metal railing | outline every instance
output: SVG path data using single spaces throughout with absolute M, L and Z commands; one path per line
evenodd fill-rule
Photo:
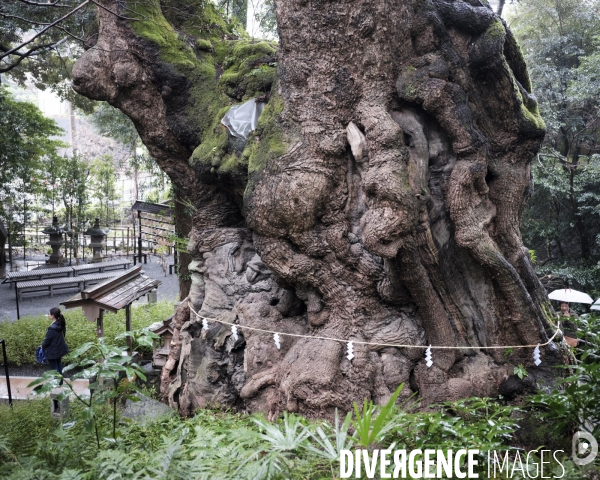
M 7 357 L 6 352 L 6 347 L 5 340 L 1 338 L 0 343 L 2 346 L 3 360 L 5 372 L 6 381 L 7 389 L 9 404 L 12 408 L 12 398 L 10 384 L 10 379 L 8 369 Z

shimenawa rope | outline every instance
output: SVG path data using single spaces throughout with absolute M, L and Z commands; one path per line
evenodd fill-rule
M 391 344 L 371 342 L 356 340 L 345 340 L 336 338 L 312 335 L 308 335 L 280 332 L 236 324 L 212 318 L 205 317 L 196 312 L 191 305 L 189 305 L 191 312 L 199 319 L 236 327 L 245 330 L 249 330 L 264 333 L 275 334 L 301 338 L 315 339 L 338 342 L 346 344 L 350 342 L 354 344 L 389 347 L 403 348 L 438 349 L 477 349 L 481 350 L 500 349 L 530 348 L 546 346 L 551 343 L 560 331 L 560 322 L 558 322 L 557 328 L 553 336 L 547 342 L 539 344 L 502 346 L 439 346 L 417 345 Z

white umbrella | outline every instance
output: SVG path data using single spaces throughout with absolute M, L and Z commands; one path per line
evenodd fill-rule
M 548 295 L 549 299 L 554 300 L 571 303 L 580 303 L 591 304 L 595 301 L 586 293 L 571 289 L 560 289 L 552 292 Z
M 590 308 L 592 310 L 600 310 L 600 297 Z

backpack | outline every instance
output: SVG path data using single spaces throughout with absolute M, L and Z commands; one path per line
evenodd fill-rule
M 36 357 L 36 362 L 40 364 L 45 364 L 46 362 L 46 360 L 44 352 L 41 346 L 38 346 L 35 353 Z

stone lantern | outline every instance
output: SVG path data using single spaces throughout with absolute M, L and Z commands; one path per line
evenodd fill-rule
M 106 245 L 105 238 L 110 231 L 109 229 L 103 230 L 100 227 L 98 218 L 96 218 L 93 226 L 87 229 L 84 235 L 92 237 L 90 239 L 89 247 L 93 249 L 93 257 L 91 263 L 102 262 L 102 250 Z
M 61 251 L 61 247 L 64 243 L 63 237 L 64 229 L 58 225 L 58 218 L 54 215 L 52 225 L 45 228 L 42 232 L 43 233 L 50 236 L 49 241 L 45 244 L 51 246 L 52 250 L 52 253 L 49 258 L 48 263 L 53 264 L 59 264 L 63 261 L 63 256 Z

